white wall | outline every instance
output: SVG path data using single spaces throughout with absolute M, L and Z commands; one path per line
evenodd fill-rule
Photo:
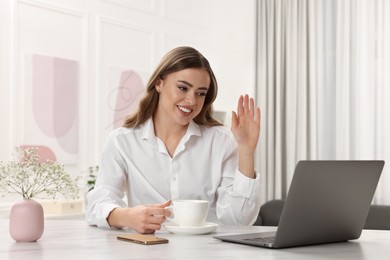
M 0 4 L 0 126 L 0 161 L 10 159 L 10 149 L 12 145 L 11 124 L 12 126 L 12 112 L 11 108 L 12 100 L 14 99 L 12 90 L 14 85 L 12 74 L 13 74 L 14 60 L 12 59 L 13 45 L 14 43 L 12 39 L 13 33 L 11 29 L 12 25 L 11 23 L 12 17 L 11 1 L 1 1 Z
M 213 5 L 213 14 L 212 25 L 210 29 L 210 48 L 211 52 L 207 54 L 211 62 L 219 84 L 219 93 L 215 105 L 216 109 L 230 112 L 236 109 L 238 96 L 244 94 L 255 95 L 255 66 L 256 58 L 255 54 L 256 44 L 256 1 L 245 1 L 231 0 L 227 1 L 221 0 L 213 0 L 209 3 Z
M 0 160 L 9 160 L 14 146 L 22 144 L 26 141 L 26 135 L 33 127 L 27 124 L 25 100 L 27 80 L 26 71 L 26 53 L 50 56 L 77 61 L 79 65 L 79 122 L 78 127 L 79 149 L 76 162 L 66 166 L 76 173 L 98 162 L 102 144 L 111 128 L 106 128 L 111 119 L 106 103 L 109 92 L 109 74 L 110 68 L 136 69 L 146 76 L 150 74 L 163 55 L 172 48 L 179 45 L 191 45 L 198 49 L 209 59 L 219 82 L 219 95 L 214 106 L 216 110 L 230 111 L 235 109 L 238 96 L 245 93 L 255 94 L 255 39 L 256 1 L 222 0 L 43 0 L 1 0 L 0 5 L 0 138 Z M 42 141 L 40 135 L 36 135 L 35 143 Z

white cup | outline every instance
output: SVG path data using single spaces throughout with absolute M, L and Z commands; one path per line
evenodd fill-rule
M 207 216 L 208 210 L 208 201 L 204 200 L 176 200 L 172 202 L 172 205 L 167 207 L 167 209 L 170 209 L 173 214 L 168 219 L 179 226 L 184 227 L 196 227 L 204 225 Z

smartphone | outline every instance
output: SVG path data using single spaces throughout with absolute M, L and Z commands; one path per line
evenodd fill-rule
M 168 243 L 169 241 L 168 239 L 157 237 L 153 235 L 149 235 L 133 234 L 124 234 L 122 235 L 118 235 L 117 238 L 119 240 L 136 243 L 139 244 L 147 245 L 160 244 Z

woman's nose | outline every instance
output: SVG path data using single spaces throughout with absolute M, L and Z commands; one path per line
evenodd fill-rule
M 196 97 L 194 93 L 187 93 L 186 97 L 186 101 L 190 104 L 195 104 L 196 102 Z

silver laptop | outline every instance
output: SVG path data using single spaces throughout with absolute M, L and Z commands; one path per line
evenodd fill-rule
M 376 188 L 384 165 L 384 161 L 300 161 L 296 166 L 293 178 L 280 219 L 279 225 L 276 232 L 222 235 L 213 237 L 224 241 L 271 248 L 282 248 L 345 241 L 359 238 L 365 223 Z

